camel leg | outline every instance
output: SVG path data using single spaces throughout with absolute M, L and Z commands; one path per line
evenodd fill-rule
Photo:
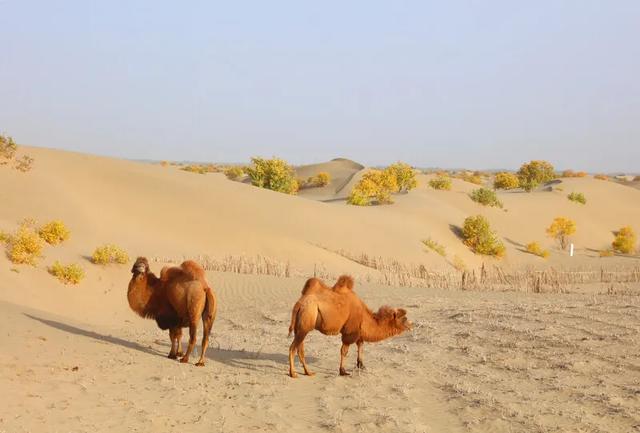
M 189 341 L 186 354 L 180 359 L 180 363 L 187 363 L 196 343 L 197 329 L 197 321 L 191 321 L 189 328 Z
M 344 361 L 348 353 L 350 345 L 348 344 L 343 343 L 341 349 L 341 355 L 339 373 L 342 376 L 347 376 L 351 374 L 347 373 L 344 367 Z
M 203 335 L 202 339 L 200 359 L 196 364 L 196 366 L 205 366 L 205 356 L 209 341 L 209 336 L 212 328 L 213 322 L 213 317 L 209 317 L 203 318 Z
M 176 347 L 177 351 L 176 352 L 176 356 L 179 357 L 183 356 L 184 354 L 182 351 L 182 343 L 181 345 L 182 337 L 182 328 L 177 326 L 175 336 L 177 344 Z
M 305 375 L 310 376 L 314 376 L 315 374 L 308 369 L 305 358 L 304 347 L 304 341 L 301 341 L 298 347 L 298 356 L 302 364 L 305 374 Z
M 300 354 L 297 348 L 303 343 L 306 333 L 296 333 L 293 341 L 290 347 L 289 352 L 289 367 L 290 365 L 289 373 L 290 377 L 295 378 L 298 376 L 295 371 L 294 362 L 295 354 L 297 351 L 300 358 Z
M 168 355 L 168 358 L 172 359 L 176 359 L 177 357 L 177 347 L 176 334 L 176 330 L 179 328 L 172 328 L 170 329 L 169 330 L 169 334 L 171 342 L 171 347 L 170 351 Z
M 363 354 L 363 347 L 364 343 L 363 340 L 360 340 L 356 342 L 357 346 L 357 360 L 356 367 L 360 369 L 365 369 L 365 365 L 364 367 L 362 352 Z

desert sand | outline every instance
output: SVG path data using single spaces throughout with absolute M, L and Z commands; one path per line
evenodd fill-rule
M 640 231 L 640 189 L 590 178 L 562 180 L 562 190 L 499 193 L 506 210 L 484 208 L 466 197 L 475 185 L 454 179 L 452 192 L 428 189 L 428 176 L 420 175 L 418 189 L 394 197 L 394 205 L 364 208 L 346 206 L 340 199 L 365 168 L 352 161 L 339 160 L 304 168 L 306 177 L 317 171 L 330 171 L 334 182 L 321 190 L 289 196 L 230 181 L 221 174 L 199 175 L 161 166 L 40 148 L 25 148 L 35 159 L 34 169 L 27 173 L 0 169 L 0 230 L 13 231 L 22 218 L 62 219 L 73 234 L 62 246 L 47 247 L 37 266 L 14 265 L 0 255 L 0 328 L 4 342 L 0 358 L 0 432 L 214 431 L 457 432 L 630 432 L 640 430 L 640 283 L 587 283 L 542 293 L 402 287 L 378 284 L 380 271 L 347 258 L 361 254 L 418 265 L 434 271 L 456 273 L 449 260 L 455 253 L 472 269 L 484 264 L 509 268 L 627 269 L 640 265 L 638 256 L 598 257 L 598 251 L 610 245 L 613 231 L 627 224 Z M 168 360 L 169 338 L 150 320 L 141 319 L 130 310 L 125 299 L 131 265 L 95 266 L 88 259 L 95 247 L 105 243 L 122 245 L 132 257 L 142 254 L 152 259 L 152 271 L 187 257 L 245 263 L 245 271 L 263 259 L 259 272 L 275 269 L 278 276 L 208 270 L 207 275 L 218 296 L 219 308 L 204 368 Z M 355 346 L 349 354 L 350 377 L 338 377 L 339 338 L 310 333 L 306 341 L 306 358 L 317 376 L 288 378 L 289 314 L 307 277 L 314 275 L 354 274 L 357 292 L 373 310 L 384 304 L 405 308 L 415 327 L 401 336 L 365 346 L 366 371 L 355 370 Z M 469 215 L 485 214 L 507 246 L 507 258 L 499 263 L 474 255 L 457 239 L 454 228 Z M 559 250 L 543 231 L 560 214 L 577 220 L 576 257 Z M 81 264 L 87 276 L 78 286 L 64 286 L 45 271 L 54 260 Z M 548 261 L 524 252 L 522 245 L 535 240 L 552 250 Z M 420 240 L 430 237 L 447 246 L 447 259 L 426 250 Z M 565 199 L 574 190 L 585 194 L 589 202 L 583 207 Z

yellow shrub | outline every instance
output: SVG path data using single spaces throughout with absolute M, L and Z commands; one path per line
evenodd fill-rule
M 391 193 L 397 190 L 397 181 L 395 176 L 389 171 L 371 170 L 366 172 L 352 190 L 348 199 L 348 204 L 363 206 L 370 205 L 374 203 L 381 204 L 393 203 L 391 197 Z
M 549 250 L 543 250 L 537 242 L 532 242 L 528 244 L 527 243 L 526 247 L 526 251 L 532 254 L 539 256 L 543 258 L 548 258 L 549 254 Z
M 415 177 L 415 173 L 413 168 L 409 165 L 402 162 L 398 162 L 391 165 L 384 170 L 388 171 L 391 176 L 395 177 L 397 188 L 396 192 L 408 191 L 417 187 L 417 181 Z
M 10 241 L 11 237 L 11 235 L 10 234 L 3 231 L 0 231 L 0 243 L 7 243 Z
M 610 178 L 607 175 L 603 174 L 596 174 L 595 176 L 594 174 L 594 179 L 603 180 L 607 181 Z
M 191 164 L 180 168 L 181 170 L 194 173 L 201 174 L 211 173 L 215 173 L 220 171 L 216 165 L 212 164 Z
M 576 232 L 576 226 L 575 222 L 567 218 L 562 217 L 558 217 L 553 220 L 552 224 L 548 227 L 546 231 L 549 236 L 559 241 L 561 248 L 565 250 L 570 236 Z
M 231 167 L 227 167 L 224 171 L 224 173 L 228 179 L 234 180 L 238 179 L 244 175 L 244 170 L 242 167 L 238 166 L 233 166 Z
M 576 172 L 572 170 L 566 170 L 562 172 L 561 177 L 566 178 L 579 178 L 586 177 L 587 173 L 583 171 Z
M 538 186 L 555 178 L 554 167 L 549 162 L 542 160 L 534 160 L 521 165 L 517 174 L 520 187 L 524 189 L 525 191 L 530 192 Z
M 499 257 L 503 257 L 506 252 L 504 245 L 497 237 L 497 236 L 491 229 L 488 220 L 480 215 L 466 218 L 463 225 L 462 234 L 465 244 L 473 250 L 476 254 L 489 255 Z
M 519 187 L 519 179 L 515 174 L 511 173 L 504 172 L 496 174 L 494 181 L 494 189 L 501 189 L 508 190 L 515 189 Z
M 330 174 L 326 172 L 321 172 L 316 175 L 308 177 L 308 180 L 298 179 L 298 182 L 300 189 L 305 188 L 323 187 L 329 184 L 331 180 Z
M 438 176 L 438 177 L 429 181 L 429 186 L 437 190 L 450 190 L 451 188 L 451 179 L 447 176 Z
M 92 255 L 92 260 L 94 264 L 103 264 L 101 265 L 112 263 L 124 264 L 129 261 L 129 257 L 127 253 L 121 248 L 115 245 L 111 244 L 106 244 L 97 248 L 96 248 Z
M 251 158 L 252 165 L 246 168 L 245 170 L 254 186 L 288 194 L 296 194 L 299 188 L 299 184 L 295 177 L 293 168 L 285 161 L 278 158 L 267 159 L 256 157 Z
M 635 245 L 637 240 L 637 236 L 633 230 L 630 226 L 625 226 L 615 233 L 615 238 L 612 243 L 612 247 L 614 251 L 625 254 L 632 254 L 635 250 Z
M 38 231 L 39 236 L 46 242 L 51 245 L 56 245 L 68 239 L 70 235 L 70 231 L 66 227 L 62 221 L 58 220 L 54 220 L 42 226 Z
M 331 177 L 329 173 L 325 172 L 321 172 L 317 174 L 316 178 L 317 182 L 316 182 L 318 186 L 325 186 L 329 184 L 331 179 Z
M 17 149 L 17 146 L 12 137 L 0 134 L 0 164 L 4 165 L 9 160 L 13 159 L 14 156 Z
M 62 265 L 60 262 L 56 261 L 48 270 L 50 274 L 56 277 L 64 284 L 78 284 L 84 277 L 84 271 L 80 266 L 76 264 Z
M 38 258 L 40 258 L 43 247 L 43 241 L 33 229 L 25 225 L 21 225 L 15 234 L 9 237 L 7 248 L 7 254 L 11 262 L 18 264 L 28 264 L 35 265 Z

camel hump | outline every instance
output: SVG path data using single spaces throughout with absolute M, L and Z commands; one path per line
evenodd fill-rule
M 317 278 L 313 277 L 308 279 L 304 286 L 302 290 L 302 295 L 305 295 L 311 292 L 318 290 L 320 290 L 325 287 L 321 280 Z
M 205 280 L 205 272 L 203 268 L 197 262 L 190 260 L 185 260 L 180 266 L 181 269 L 193 279 L 200 279 Z
M 340 288 L 346 288 L 350 290 L 353 290 L 354 285 L 354 281 L 352 277 L 348 275 L 341 275 L 334 286 L 334 290 Z
M 165 266 L 161 269 L 160 274 L 160 280 L 164 282 L 168 281 L 170 279 L 175 275 L 177 268 L 169 266 Z

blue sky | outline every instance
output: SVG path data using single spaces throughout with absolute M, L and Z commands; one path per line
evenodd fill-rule
M 551 160 L 557 167 L 598 171 L 640 171 L 640 4 L 637 0 L 601 1 L 330 1 L 316 2 L 282 1 L 194 2 L 136 1 L 0 0 L 0 131 L 12 135 L 20 143 L 131 158 L 245 162 L 251 155 L 280 156 L 295 163 L 316 162 L 344 156 L 372 166 L 402 160 L 421 166 L 485 168 L 516 168 L 522 161 L 539 158 Z

